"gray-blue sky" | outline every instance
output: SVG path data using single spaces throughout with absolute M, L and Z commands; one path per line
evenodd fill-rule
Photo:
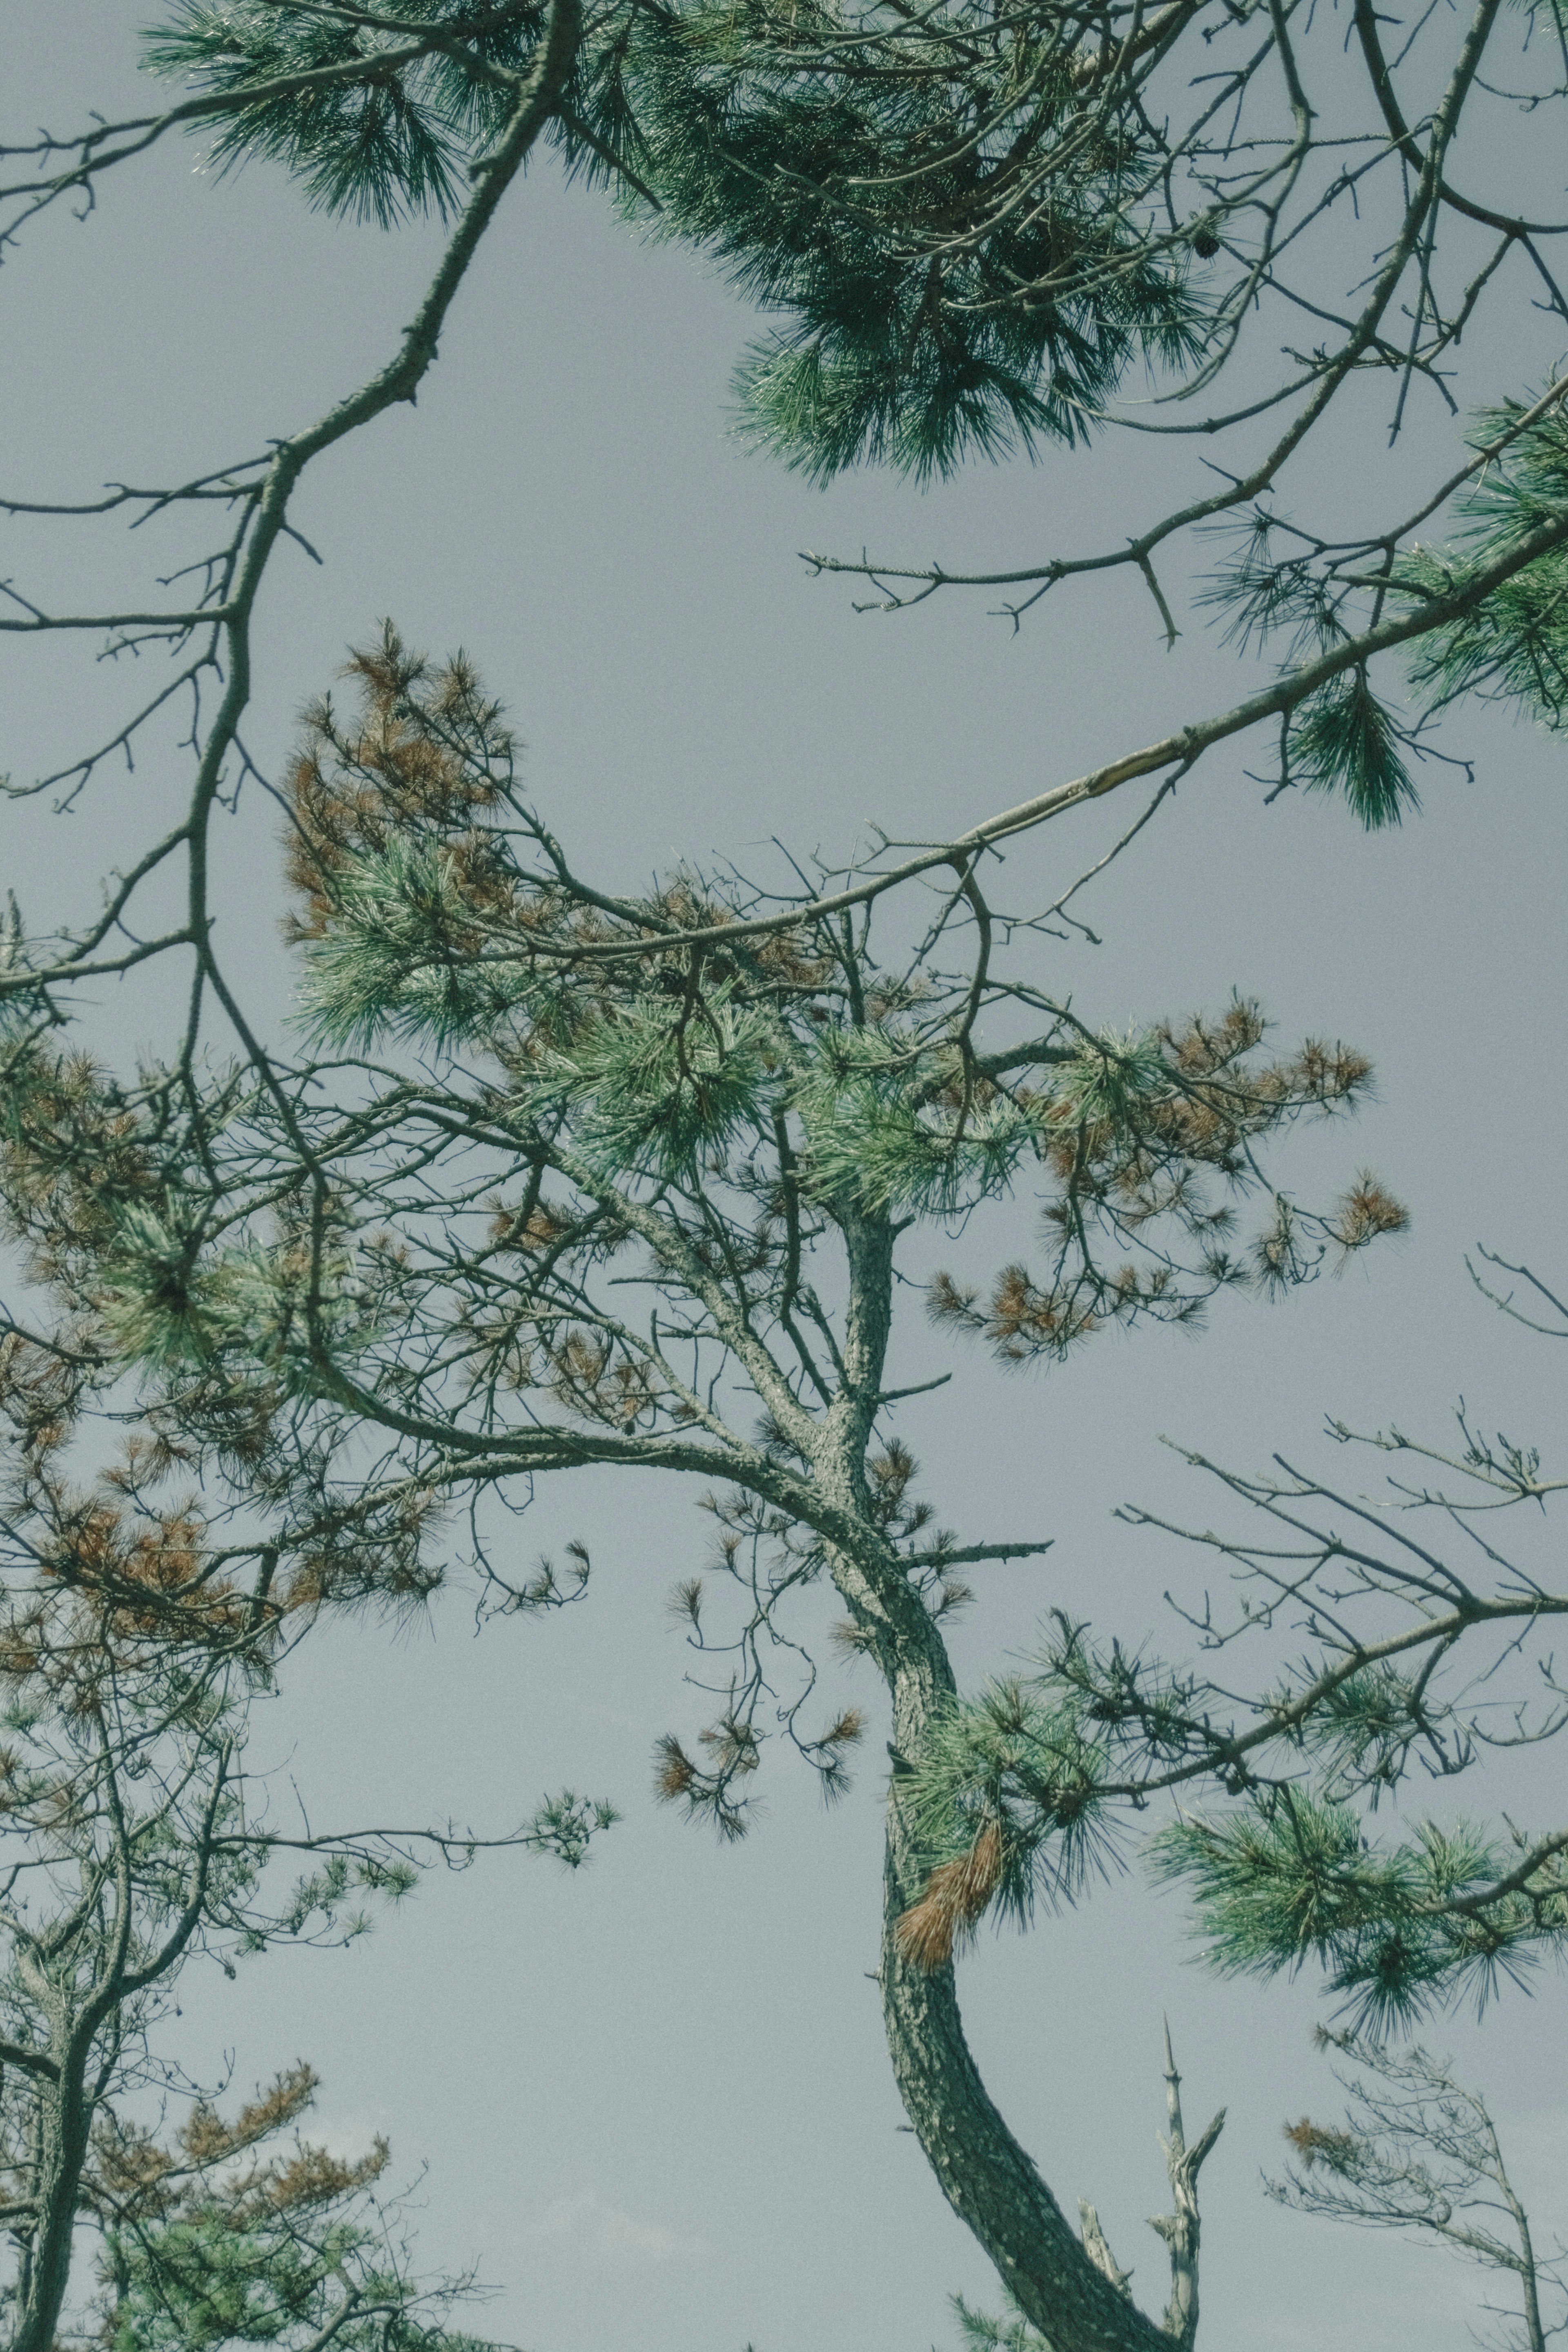
M 542 1492 L 517 1537 L 529 1554 L 584 1533 L 595 1557 L 595 1597 L 562 1622 L 473 1630 L 456 1592 L 411 1634 L 334 1629 L 306 1652 L 263 1731 L 317 1815 L 506 1820 L 565 1779 L 616 1796 L 629 1817 L 577 1879 L 504 1860 L 427 1890 L 350 1956 L 274 1958 L 182 1996 L 195 2063 L 230 2049 L 241 2084 L 301 2054 L 321 2069 L 333 2130 L 387 2129 L 405 2165 L 429 2164 L 422 2242 L 436 2261 L 477 2260 L 502 2292 L 489 2324 L 534 2352 L 904 2352 L 948 2336 L 944 2294 L 990 2295 L 989 2275 L 899 2126 L 872 1986 L 879 1888 L 877 1769 L 827 1817 L 800 1772 L 776 1769 L 769 1815 L 742 1849 L 717 1853 L 647 1797 L 651 1740 L 694 1714 L 664 1595 L 704 1551 L 693 1495 L 596 1472 Z M 727 376 L 752 322 L 687 254 L 641 245 L 542 168 L 515 193 L 462 298 L 427 389 L 324 467 L 300 515 L 326 565 L 290 559 L 268 589 L 250 751 L 276 771 L 298 709 L 384 611 L 418 644 L 468 648 L 530 742 L 529 783 L 579 860 L 624 883 L 689 854 L 776 874 L 770 837 L 839 856 L 862 824 L 936 836 L 1215 704 L 1235 684 L 1232 661 L 1195 630 L 1167 656 L 1149 603 L 1124 583 L 1062 591 L 1014 636 L 978 596 L 857 619 L 844 583 L 807 578 L 797 548 L 1004 564 L 1102 542 L 1146 505 L 1162 455 L 1141 442 L 965 475 L 931 493 L 863 476 L 818 495 L 727 438 Z M 1375 1163 L 1415 1210 L 1414 1232 L 1281 1309 L 1230 1303 L 1205 1335 L 1107 1339 L 1050 1379 L 1007 1378 L 976 1356 L 905 1422 L 942 1517 L 973 1538 L 1050 1534 L 1044 1564 L 991 1573 L 956 1647 L 973 1677 L 1026 1646 L 1039 1612 L 1060 1601 L 1136 1640 L 1169 1633 L 1160 1595 L 1197 1571 L 1172 1545 L 1110 1518 L 1129 1497 L 1206 1524 L 1217 1505 L 1155 1442 L 1163 1432 L 1239 1465 L 1319 1448 L 1323 1412 L 1438 1433 L 1460 1388 L 1489 1426 L 1551 1435 L 1552 1351 L 1500 1324 L 1466 1281 L 1461 1254 L 1477 1240 L 1561 1267 L 1563 754 L 1500 717 L 1463 722 L 1478 780 L 1434 772 L 1420 822 L 1368 840 L 1341 809 L 1291 796 L 1266 809 L 1244 743 L 1212 757 L 1093 898 L 1100 945 L 1054 949 L 1042 975 L 1097 1023 L 1185 1011 L 1246 987 L 1292 1033 L 1347 1035 L 1376 1056 L 1380 1097 L 1359 1124 L 1292 1147 L 1293 1179 Z M 993 2091 L 1062 2198 L 1091 2197 L 1141 2291 L 1159 2281 L 1159 2012 L 1169 2010 L 1194 2116 L 1226 2103 L 1231 2122 L 1205 2179 L 1205 2345 L 1458 2349 L 1474 2310 L 1466 2276 L 1434 2259 L 1279 2215 L 1258 2192 L 1284 2117 L 1330 2104 L 1308 2037 L 1315 1988 L 1215 1985 L 1187 1962 L 1179 1909 L 1131 1877 L 1026 1939 L 988 1940 L 963 1965 L 964 2011 Z M 387 237 L 313 218 L 271 172 L 212 181 L 172 145 L 108 183 L 90 221 L 44 220 L 0 276 L 5 488 L 42 497 L 218 463 L 310 416 L 386 353 L 436 248 L 425 230 Z M 137 10 L 109 0 L 10 0 L 0 38 L 5 121 L 64 125 L 123 100 Z M 1562 2218 L 1564 2000 L 1556 1982 L 1442 2030 L 1515 2133 L 1543 2221 Z M 8 812 L 1 877 L 38 920 L 177 804 L 184 771 L 166 743 L 61 819 Z M 19 778 L 79 747 L 125 689 L 74 646 L 5 650 L 0 762 Z M 283 1004 L 272 819 L 252 803 L 236 824 L 220 918 L 258 1003 Z M 1130 815 L 1115 808 L 1011 849 L 1020 899 L 1065 884 Z M 1441 419 L 1385 456 L 1367 396 L 1368 432 L 1334 481 L 1348 512 L 1429 464 Z M 79 596 L 87 541 L 16 525 L 3 570 Z M 106 995 L 100 1022 L 118 1047 L 157 1034 L 159 1002 Z M 1475 396 L 1513 388 L 1531 364 L 1524 321 L 1494 383 L 1478 358 Z M 904 1347 L 927 1370 L 940 1350 L 915 1316 Z M 91 593 L 131 562 L 106 539 Z

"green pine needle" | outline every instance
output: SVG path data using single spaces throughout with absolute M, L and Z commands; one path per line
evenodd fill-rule
M 1399 751 L 1400 730 L 1373 691 L 1364 668 L 1358 667 L 1324 687 L 1303 706 L 1290 737 L 1291 770 L 1309 790 L 1341 793 L 1368 831 L 1399 825 L 1405 812 L 1419 808 L 1419 799 Z

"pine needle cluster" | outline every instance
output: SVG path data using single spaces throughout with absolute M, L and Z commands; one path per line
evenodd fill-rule
M 742 292 L 788 322 L 752 349 L 736 377 L 743 427 L 757 443 L 821 482 L 856 462 L 886 463 L 920 479 L 950 473 L 963 457 L 1082 440 L 1131 366 L 1180 367 L 1201 343 L 1205 305 L 1192 280 L 1190 247 L 1156 220 L 1157 143 L 1139 109 L 1133 80 L 1112 67 L 1113 36 L 1097 51 L 1089 17 L 1075 7 L 1027 11 L 790 8 L 753 0 L 742 9 L 696 7 L 669 16 L 637 55 L 637 164 L 664 207 L 660 228 L 710 249 Z
M 999 2317 L 974 2310 L 960 2294 L 952 2299 L 965 2352 L 1049 2352 L 1047 2339 L 1031 2327 L 1025 2315 L 1014 2307 L 1010 2316 Z
M 523 68 L 540 33 L 545 11 L 540 5 L 488 11 L 498 21 L 486 32 L 468 29 L 476 12 L 459 0 L 387 0 L 371 26 L 317 9 L 268 6 L 264 0 L 179 0 L 172 15 L 144 37 L 143 62 L 156 75 L 184 79 L 205 93 L 256 97 L 221 123 L 209 149 L 211 162 L 226 172 L 252 154 L 275 159 L 298 177 L 312 206 L 387 226 L 410 214 L 432 210 L 444 217 L 458 205 L 468 162 L 495 129 L 505 90 L 462 69 L 462 50 L 504 71 Z M 433 23 L 462 31 L 462 41 L 423 47 L 416 37 Z
M 1144 1316 L 1181 1324 L 1199 1321 L 1210 1299 L 1228 1286 L 1284 1292 L 1381 1235 L 1405 1230 L 1409 1215 L 1373 1175 L 1363 1174 L 1329 1211 L 1306 1211 L 1278 1192 L 1249 1247 L 1237 1247 L 1237 1199 L 1265 1187 L 1254 1146 L 1301 1117 L 1352 1108 L 1370 1084 L 1371 1064 L 1356 1050 L 1311 1040 L 1286 1062 L 1258 1056 L 1267 1028 L 1256 1005 L 1237 999 L 1216 1023 L 1196 1017 L 1179 1030 L 1165 1024 L 1125 1038 L 1086 1036 L 1054 1069 L 1049 1088 L 1028 1104 L 1038 1121 L 1036 1148 L 1058 1188 L 1042 1212 L 1052 1263 L 1044 1280 L 1017 1262 L 1005 1268 L 987 1295 L 939 1275 L 929 1297 L 932 1318 L 984 1338 L 1005 1363 L 1058 1358 L 1096 1329 Z M 1091 1220 L 1108 1248 L 1084 1248 Z M 1120 1243 L 1130 1254 L 1120 1265 L 1109 1254 Z
M 752 0 L 741 11 L 705 5 L 615 7 L 595 14 L 550 131 L 569 168 L 614 182 L 631 212 L 710 252 L 751 298 L 788 320 L 742 363 L 738 383 L 745 431 L 818 480 L 865 459 L 924 477 L 950 472 L 963 456 L 1084 439 L 1131 367 L 1180 368 L 1200 349 L 1207 319 L 1186 224 L 1161 220 L 1168 152 L 1142 104 L 1142 41 L 1097 10 L 1055 4 L 1019 13 L 963 5 L 910 14 L 889 6 L 790 8 Z M 258 0 L 184 0 L 143 51 L 152 70 L 248 103 L 224 119 L 209 152 L 221 169 L 254 153 L 281 161 L 317 206 L 389 226 L 406 214 L 451 211 L 483 160 L 539 47 L 546 11 L 531 2 L 476 13 L 458 0 L 393 0 L 372 25 Z
M 927 1970 L 945 1965 L 987 1914 L 1026 1926 L 1039 1898 L 1054 1906 L 1075 1899 L 1091 1873 L 1105 1871 L 1114 1856 L 1101 1792 L 1109 1759 L 1069 1699 L 1016 1678 L 989 1685 L 977 1698 L 950 1705 L 931 1725 L 916 1762 L 908 1795 L 919 1835 L 931 1859 L 922 1894 L 900 1919 L 898 1937 L 904 1955 Z
M 1156 1871 L 1186 1888 L 1209 1958 L 1223 1972 L 1269 1977 L 1313 1960 L 1344 2002 L 1354 2030 L 1378 2034 L 1407 2026 L 1434 2004 L 1468 1997 L 1482 2008 L 1506 1978 L 1521 1983 L 1538 1962 L 1568 1948 L 1568 1879 L 1549 1864 L 1516 1889 L 1506 1884 L 1528 1845 L 1461 1822 L 1447 1829 L 1428 1821 L 1399 1842 L 1369 1843 L 1359 1815 L 1289 1787 L 1265 1792 L 1222 1823 L 1187 1818 L 1161 1832 L 1153 1849 Z
M 1368 1816 L 1422 1757 L 1439 1771 L 1463 1771 L 1486 1732 L 1432 1684 L 1441 1647 L 1419 1677 L 1323 1650 L 1240 1709 L 1222 1685 L 1090 1640 L 1060 1613 L 1032 1672 L 939 1709 L 900 1786 L 926 1853 L 924 1889 L 898 1924 L 905 1955 L 925 1969 L 942 1966 L 985 1916 L 1026 1922 L 1037 1899 L 1073 1901 L 1089 1874 L 1116 1861 L 1123 1825 L 1161 1792 L 1216 1784 L 1242 1801 L 1226 1813 L 1179 1811 L 1144 1846 L 1154 1877 L 1184 1889 L 1208 1962 L 1223 1972 L 1269 1977 L 1313 1965 L 1342 2000 L 1357 2033 L 1401 2030 L 1432 2008 L 1468 1999 L 1483 2008 L 1506 1980 L 1522 1984 L 1540 1963 L 1568 1952 L 1568 1880 L 1562 1866 L 1565 1837 L 1415 1818 L 1396 1838 L 1375 1838 Z M 1552 1737 L 1564 1719 L 1556 1710 L 1532 1733 L 1516 1714 L 1514 1737 Z
M 1370 664 L 1358 660 L 1305 697 L 1286 718 L 1280 740 L 1280 782 L 1342 797 L 1369 831 L 1396 825 L 1420 806 L 1411 763 L 1427 756 L 1429 735 L 1442 709 L 1463 697 L 1513 703 L 1552 731 L 1561 728 L 1568 703 L 1568 559 L 1560 547 L 1534 557 L 1500 584 L 1479 593 L 1482 574 L 1518 553 L 1534 535 L 1561 519 L 1568 494 L 1568 423 L 1554 386 L 1533 404 L 1512 401 L 1477 413 L 1467 436 L 1478 457 L 1451 501 L 1452 535 L 1447 545 L 1331 544 L 1299 529 L 1269 503 L 1208 528 L 1235 542 L 1198 598 L 1226 615 L 1225 638 L 1246 650 L 1281 642 L 1284 672 L 1311 656 L 1344 649 L 1369 622 L 1458 600 L 1463 609 L 1418 635 L 1405 659 L 1415 709 L 1374 684 Z
M 449 2324 L 453 2312 L 475 2292 L 468 2278 L 423 2280 L 416 2273 L 398 2203 L 380 2195 L 391 2149 L 380 2137 L 358 2158 L 343 2158 L 299 2134 L 320 2084 L 312 2068 L 291 2067 L 226 2123 L 213 2106 L 199 2101 L 169 2140 L 160 2140 L 109 2114 L 99 2121 L 82 2188 L 83 2209 L 99 2231 L 98 2327 L 107 2352 L 223 2352 L 223 2347 L 261 2344 L 291 2352 L 329 2338 L 353 2352 L 493 2352 Z
M 1420 642 L 1412 672 L 1418 689 L 1437 708 L 1462 695 L 1514 703 L 1552 731 L 1562 729 L 1568 708 L 1568 556 L 1559 550 L 1529 564 L 1463 614 Z M 1440 596 L 1464 585 L 1467 575 L 1504 555 L 1554 513 L 1568 496 L 1568 421 L 1559 400 L 1521 430 L 1526 409 L 1517 401 L 1480 414 L 1469 436 L 1476 446 L 1508 441 L 1459 500 L 1459 525 L 1450 549 L 1415 549 L 1399 566 L 1399 583 L 1413 598 Z

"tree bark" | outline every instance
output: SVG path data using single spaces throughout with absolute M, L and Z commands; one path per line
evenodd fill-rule
M 1172 2352 L 1170 2338 L 1096 2268 L 1028 2155 L 1016 2139 L 985 2089 L 963 2035 L 952 1963 L 928 1971 L 903 1958 L 896 1934 L 899 1918 L 924 1890 L 921 1858 L 896 1770 L 889 1796 L 880 1981 L 886 2028 L 896 2082 L 911 2126 L 951 2208 L 981 2244 L 1031 2323 L 1048 2337 L 1052 2352 Z M 894 1747 L 903 1756 L 917 1753 L 934 1713 L 956 1690 L 942 1633 L 876 1524 L 865 1471 L 866 1450 L 875 1419 L 890 1324 L 894 1227 L 889 1218 L 844 1206 L 839 1212 L 851 1278 L 840 1394 L 819 1425 L 813 1467 L 817 1496 L 862 1525 L 865 1540 L 849 1548 L 829 1539 L 827 1549 L 834 1579 L 882 1669 L 892 1699 Z
M 68 2284 L 80 2181 L 88 2153 L 92 2103 L 86 2085 L 86 2069 L 92 2035 L 81 2033 L 79 2026 L 61 2038 L 58 2076 L 39 2084 L 34 2179 L 36 2221 L 30 2242 L 25 2292 L 21 2294 L 11 2352 L 51 2352 Z
M 1030 2157 L 1017 2142 L 986 2090 L 963 2035 L 952 1963 L 927 1972 L 903 1958 L 897 1940 L 897 1920 L 922 1891 L 923 1878 L 895 1775 L 889 1803 L 880 1978 L 885 2023 L 895 2078 L 912 2126 L 951 2208 L 981 2244 L 1031 2323 L 1047 2336 L 1053 2352 L 1171 2352 L 1170 2339 L 1094 2266 Z M 937 1691 L 930 1673 L 900 1675 L 894 1685 L 895 1745 L 906 1754 L 917 1748 Z

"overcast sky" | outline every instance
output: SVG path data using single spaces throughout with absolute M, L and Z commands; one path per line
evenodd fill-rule
M 652 1741 L 701 1719 L 665 1596 L 706 1551 L 692 1490 L 598 1471 L 542 1491 L 515 1535 L 521 1559 L 583 1535 L 595 1560 L 592 1600 L 559 1621 L 474 1630 L 471 1601 L 455 1589 L 413 1633 L 332 1629 L 309 1645 L 258 1736 L 318 1820 L 467 1818 L 500 1828 L 563 1781 L 615 1798 L 627 1816 L 577 1877 L 504 1858 L 437 1884 L 349 1955 L 268 1957 L 230 1984 L 191 1975 L 181 1999 L 193 2072 L 230 2057 L 240 2088 L 302 2056 L 323 2074 L 325 2126 L 346 2142 L 384 2130 L 425 2204 L 420 2241 L 431 2265 L 475 2263 L 500 2292 L 483 2326 L 541 2352 L 915 2352 L 952 2342 L 949 2293 L 995 2307 L 994 2282 L 900 2126 L 876 2000 L 881 1774 L 830 1815 L 781 1759 L 752 1838 L 723 1852 L 651 1802 Z M 1197 624 L 1167 656 L 1148 599 L 1124 580 L 1061 591 L 1014 635 L 983 594 L 858 618 L 845 583 L 810 578 L 798 549 L 1002 566 L 1104 544 L 1150 509 L 1161 466 L 1197 467 L 1143 441 L 965 475 L 931 493 L 868 476 L 817 494 L 729 438 L 728 376 L 752 322 L 689 254 L 640 243 L 545 165 L 515 189 L 463 292 L 428 387 L 312 474 L 298 519 L 325 561 L 279 560 L 264 600 L 247 749 L 277 772 L 299 709 L 386 612 L 417 645 L 468 649 L 530 744 L 527 783 L 579 865 L 617 887 L 689 856 L 779 877 L 773 840 L 841 858 L 863 824 L 939 837 L 1230 698 L 1239 673 Z M 1562 1276 L 1564 803 L 1561 749 L 1493 715 L 1456 726 L 1476 781 L 1433 770 L 1420 821 L 1369 840 L 1342 808 L 1293 794 L 1265 807 L 1260 742 L 1215 751 L 1084 907 L 1102 943 L 1041 947 L 1037 977 L 1092 1021 L 1122 1024 L 1258 993 L 1281 1031 L 1348 1037 L 1375 1056 L 1379 1095 L 1358 1124 L 1291 1147 L 1289 1181 L 1327 1191 L 1368 1161 L 1413 1208 L 1413 1231 L 1280 1308 L 1231 1300 L 1204 1335 L 1106 1339 L 1046 1379 L 952 1356 L 913 1314 L 900 1360 L 958 1377 L 903 1418 L 940 1515 L 969 1540 L 1052 1536 L 1043 1564 L 991 1571 L 955 1645 L 969 1682 L 1026 1651 L 1043 1611 L 1064 1604 L 1129 1640 L 1177 1641 L 1161 1595 L 1197 1597 L 1201 1563 L 1110 1516 L 1130 1499 L 1207 1526 L 1223 1506 L 1157 1442 L 1163 1433 L 1237 1466 L 1325 1458 L 1323 1415 L 1441 1436 L 1460 1391 L 1484 1425 L 1548 1444 L 1561 1433 L 1562 1352 L 1505 1326 L 1468 1284 L 1462 1255 L 1479 1240 Z M 1133 1875 L 1026 1937 L 987 1938 L 963 1965 L 963 2010 L 987 2083 L 1068 2209 L 1089 2197 L 1149 2306 L 1163 2305 L 1160 2021 L 1169 2012 L 1194 2128 L 1223 2104 L 1230 2121 L 1203 2180 L 1205 2352 L 1466 2345 L 1479 2283 L 1440 2258 L 1281 2215 L 1259 2193 L 1285 2119 L 1333 2105 L 1309 2031 L 1325 2011 L 1316 1985 L 1217 1985 L 1191 1962 L 1179 1906 Z M 385 358 L 437 250 L 428 230 L 385 236 L 315 218 L 268 169 L 215 181 L 174 142 L 106 181 L 90 220 L 49 215 L 0 272 L 0 467 L 8 494 L 82 498 L 102 480 L 187 478 L 303 424 Z M 1542 2226 L 1563 2227 L 1567 2005 L 1556 1979 L 1434 2032 L 1494 2102 Z M 0 94 L 7 132 L 147 102 L 129 72 L 141 7 L 111 0 L 9 0 L 0 16 Z M 0 876 L 40 927 L 183 802 L 186 771 L 169 741 L 61 816 L 7 813 Z M 79 751 L 132 688 L 84 646 L 0 647 L 0 765 L 19 780 Z M 287 1001 L 272 819 L 242 803 L 222 885 L 222 945 L 270 1018 Z M 163 563 L 134 541 L 12 525 L 0 568 L 43 599 L 99 604 Z M 1370 395 L 1318 481 L 1352 517 L 1433 467 L 1454 431 L 1436 414 L 1390 455 Z M 1015 845 L 1005 871 L 1015 904 L 1053 897 L 1134 812 L 1116 807 Z M 1521 309 L 1515 335 L 1471 355 L 1473 399 L 1517 388 L 1541 359 Z M 159 1042 L 164 1001 L 108 993 L 91 1018 L 110 1051 Z

